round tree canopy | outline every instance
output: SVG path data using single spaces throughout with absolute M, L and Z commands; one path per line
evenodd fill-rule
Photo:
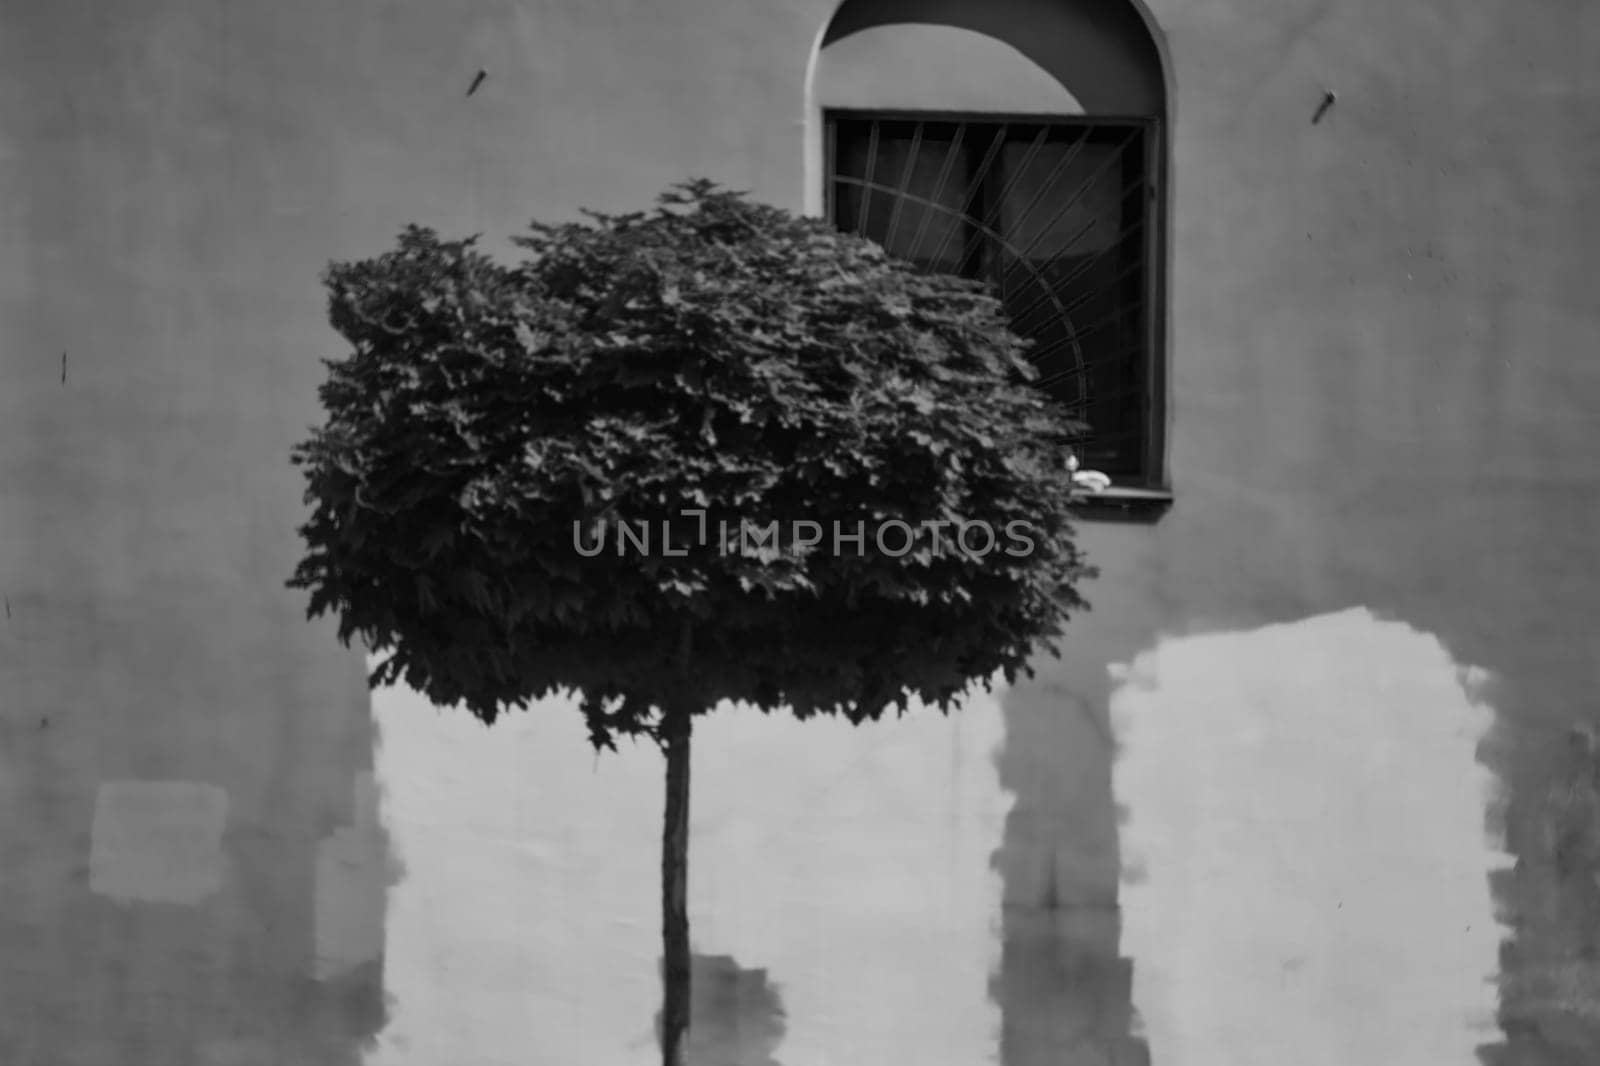
M 520 265 L 500 265 L 475 247 L 413 226 L 388 254 L 329 268 L 330 320 L 354 351 L 333 363 L 320 395 L 328 417 L 294 453 L 308 480 L 307 552 L 290 584 L 311 590 L 311 613 L 336 612 L 343 641 L 357 634 L 385 657 L 371 683 L 406 682 L 440 704 L 463 704 L 484 721 L 551 692 L 579 691 L 595 744 L 656 730 L 663 708 L 709 709 L 724 698 L 797 714 L 840 713 L 859 723 L 915 696 L 939 707 L 999 672 L 1012 679 L 1082 603 L 1075 585 L 1088 575 L 1068 526 L 1074 488 L 1065 441 L 1072 426 L 1028 381 L 1034 373 L 998 302 L 977 283 L 918 271 L 869 242 L 697 180 L 674 188 L 653 211 L 530 229 Z

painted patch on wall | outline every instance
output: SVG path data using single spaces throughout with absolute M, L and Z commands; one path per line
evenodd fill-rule
M 198 904 L 221 889 L 223 870 L 221 840 L 227 817 L 228 799 L 225 790 L 210 784 L 179 781 L 114 781 L 103 783 L 98 790 L 91 837 L 90 886 L 93 892 L 124 902 Z
M 1351 1063 L 1470 1063 L 1493 1029 L 1498 944 L 1504 932 L 1493 915 L 1487 874 L 1506 863 L 1483 829 L 1493 782 L 1475 755 L 1493 712 L 1477 700 L 1482 674 L 1455 664 L 1437 638 L 1358 609 L 1286 625 L 1166 641 L 1119 670 L 1111 709 L 1122 753 L 1114 771 L 1117 799 L 1130 812 L 1123 830 L 1124 867 L 1142 872 L 1123 886 L 1124 953 L 1134 959 L 1134 998 L 1154 1061 L 1199 1066 L 1346 1066 Z
M 1001 1020 L 987 987 L 999 957 L 1000 881 L 991 864 L 1012 798 L 1000 788 L 992 756 L 1003 735 L 999 703 L 984 695 L 948 718 L 927 710 L 864 728 L 724 708 L 700 723 L 695 738 L 690 881 L 693 948 L 702 960 L 735 959 L 739 980 L 701 987 L 690 1039 L 710 1060 L 805 1066 L 992 1061 Z M 407 873 L 390 893 L 384 971 L 392 1018 L 366 1066 L 433 1066 L 441 1061 L 516 1066 L 530 1061 L 645 1066 L 659 1061 L 653 1026 L 660 1002 L 659 859 L 663 762 L 653 745 L 623 743 L 619 753 L 592 754 L 577 710 L 552 700 L 486 729 L 464 713 L 437 711 L 410 690 L 384 689 L 373 695 L 382 737 L 376 763 L 385 794 L 384 823 Z

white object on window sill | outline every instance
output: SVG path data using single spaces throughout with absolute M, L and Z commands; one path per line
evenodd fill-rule
M 1111 487 L 1112 479 L 1101 471 L 1079 470 L 1080 463 L 1075 453 L 1069 453 L 1067 464 L 1074 486 L 1083 491 L 1096 495 L 1102 493 Z
M 1099 471 L 1082 471 L 1073 473 L 1073 481 L 1074 485 L 1085 491 L 1095 494 L 1102 493 L 1111 487 L 1112 483 L 1110 477 Z

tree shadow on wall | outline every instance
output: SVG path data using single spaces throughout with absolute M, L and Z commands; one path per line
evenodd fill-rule
M 777 988 L 768 981 L 766 969 L 742 969 L 732 956 L 693 955 L 691 961 L 691 1022 L 686 1041 L 684 1060 L 699 1066 L 782 1066 L 774 1055 L 786 1032 L 786 1017 Z M 654 1019 L 657 1033 L 661 1022 L 659 1011 Z

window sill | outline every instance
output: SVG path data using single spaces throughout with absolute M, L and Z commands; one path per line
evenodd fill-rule
M 1101 522 L 1153 522 L 1168 510 L 1174 499 L 1173 492 L 1163 489 L 1120 487 L 1114 485 L 1101 493 L 1083 496 L 1074 504 L 1074 511 L 1081 520 Z

